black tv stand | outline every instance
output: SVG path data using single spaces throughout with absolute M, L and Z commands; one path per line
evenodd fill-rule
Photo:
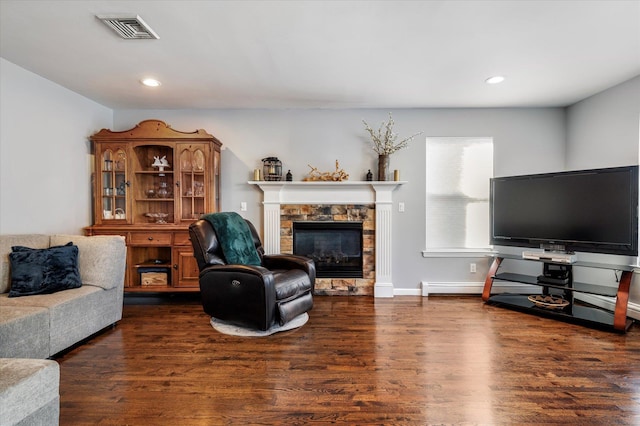
M 575 262 L 570 265 L 554 263 L 545 261 L 545 273 L 539 276 L 535 276 L 506 272 L 499 272 L 500 267 L 506 262 L 544 262 L 530 259 L 524 259 L 520 256 L 502 254 L 495 257 L 486 277 L 482 297 L 483 301 L 487 303 L 529 313 L 598 328 L 625 333 L 631 326 L 634 320 L 627 318 L 627 307 L 629 296 L 629 290 L 635 268 L 628 265 L 614 265 L 584 262 Z M 528 295 L 508 293 L 492 294 L 492 286 L 495 281 L 509 282 L 542 287 L 542 295 L 548 295 L 553 293 L 560 294 L 562 298 L 569 302 L 566 307 L 553 309 L 540 306 L 530 300 Z M 573 279 L 573 268 L 591 268 L 612 270 L 621 272 L 617 287 L 576 282 Z M 574 303 L 574 295 L 577 293 L 605 296 L 615 298 L 615 308 L 614 312 L 582 303 Z M 549 267 L 553 274 L 549 274 Z
M 570 283 L 570 278 L 558 278 L 550 277 L 543 275 L 539 275 L 537 278 L 538 283 L 543 284 L 550 284 L 566 286 Z

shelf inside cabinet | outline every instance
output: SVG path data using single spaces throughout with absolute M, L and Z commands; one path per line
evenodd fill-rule
M 182 287 L 172 286 L 166 285 L 168 286 L 132 286 L 125 288 L 126 293 L 143 293 L 147 294 L 158 293 L 193 293 L 199 291 L 199 288 L 187 287 Z
M 156 263 L 150 262 L 148 263 L 142 263 L 134 265 L 135 268 L 163 268 L 170 269 L 171 267 L 170 263 Z

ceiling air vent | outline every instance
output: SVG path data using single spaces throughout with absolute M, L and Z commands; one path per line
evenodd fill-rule
M 101 20 L 121 37 L 125 39 L 159 39 L 159 36 L 137 15 L 97 15 L 97 18 Z

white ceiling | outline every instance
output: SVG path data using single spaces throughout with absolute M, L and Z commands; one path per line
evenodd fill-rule
M 0 0 L 0 57 L 113 109 L 251 108 L 474 107 L 535 107 L 568 105 L 640 74 L 640 1 L 588 0 L 525 1 L 521 0 L 483 1 L 438 0 L 428 1 L 116 1 L 81 0 L 61 1 Z M 140 15 L 159 36 L 159 40 L 122 40 L 94 16 L 114 13 Z M 162 87 L 152 90 L 139 84 L 140 79 L 151 75 L 162 81 Z M 483 80 L 495 74 L 505 74 L 508 80 L 498 85 L 486 85 Z

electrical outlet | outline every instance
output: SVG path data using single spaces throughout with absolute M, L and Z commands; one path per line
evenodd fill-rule
M 399 202 L 398 205 L 398 211 L 400 212 L 404 212 L 405 210 L 405 203 L 403 202 Z
M 477 271 L 477 267 L 476 263 L 470 263 L 470 273 L 476 273 Z
M 245 202 L 241 202 L 241 206 L 240 210 L 243 211 L 247 211 L 247 203 Z

